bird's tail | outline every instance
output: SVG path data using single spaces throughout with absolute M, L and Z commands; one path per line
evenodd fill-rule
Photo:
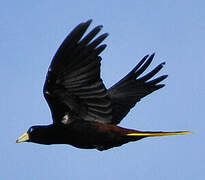
M 179 135 L 184 135 L 192 133 L 188 131 L 183 131 L 169 132 L 165 132 L 159 131 L 159 132 L 143 131 L 137 131 L 135 132 L 126 134 L 126 136 L 133 137 L 151 137 L 164 136 Z

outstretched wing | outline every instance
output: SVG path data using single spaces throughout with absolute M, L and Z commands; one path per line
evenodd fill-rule
M 72 121 L 75 120 L 98 121 L 102 123 L 110 123 L 112 118 L 112 113 L 111 102 L 106 89 L 100 77 L 100 63 L 101 59 L 99 55 L 105 48 L 106 44 L 100 45 L 100 43 L 108 36 L 107 32 L 94 39 L 97 34 L 101 30 L 102 26 L 97 26 L 89 33 L 83 37 L 85 32 L 91 23 L 91 20 L 80 24 L 69 34 L 60 47 L 54 57 L 49 68 L 46 79 L 43 92 L 51 111 L 54 123 L 61 123 L 68 124 Z
M 109 95 L 111 99 L 112 105 L 112 124 L 117 124 L 125 117 L 132 107 L 134 107 L 137 102 L 142 98 L 151 93 L 165 86 L 164 84 L 158 84 L 166 78 L 167 78 L 167 75 L 164 75 L 157 78 L 153 80 L 150 80 L 153 76 L 159 72 L 165 63 L 160 63 L 157 67 L 147 74 L 142 77 L 139 77 L 147 68 L 153 60 L 154 54 L 153 54 L 149 57 L 148 55 L 143 58 L 130 73 L 127 74 L 124 78 L 114 85 L 108 90 Z

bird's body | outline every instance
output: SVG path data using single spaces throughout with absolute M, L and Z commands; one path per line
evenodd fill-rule
M 150 79 L 159 72 L 165 63 L 160 64 L 150 72 L 143 76 L 141 75 L 147 68 L 153 60 L 154 54 L 145 56 L 124 78 L 110 88 L 106 89 L 100 76 L 100 71 L 101 57 L 98 55 L 105 49 L 106 45 L 100 43 L 109 35 L 105 33 L 95 38 L 103 26 L 98 26 L 85 36 L 84 35 L 92 20 L 79 24 L 66 38 L 58 50 L 52 61 L 47 74 L 43 92 L 46 99 L 51 110 L 53 120 L 53 124 L 46 126 L 33 126 L 22 136 L 16 142 L 32 142 L 42 144 L 68 144 L 79 148 L 105 150 L 113 147 L 120 146 L 131 141 L 135 141 L 146 137 L 185 134 L 190 133 L 186 131 L 172 132 L 145 132 L 124 128 L 117 126 L 120 122 L 135 105 L 140 99 L 165 86 L 159 83 L 168 77 L 164 75 L 152 80 Z
M 33 136 L 31 131 L 31 137 L 35 143 L 43 144 L 47 145 L 54 144 L 68 144 L 78 148 L 88 149 L 92 149 L 105 150 L 113 147 L 120 146 L 130 141 L 134 141 L 142 138 L 144 137 L 135 137 L 127 136 L 127 134 L 132 133 L 136 133 L 137 131 L 129 129 L 126 129 L 118 126 L 112 125 L 107 125 L 97 122 L 95 122 L 77 121 L 72 123 L 68 126 L 62 125 L 54 125 L 52 124 L 48 126 L 35 126 L 38 127 L 39 134 L 41 134 L 41 138 Z

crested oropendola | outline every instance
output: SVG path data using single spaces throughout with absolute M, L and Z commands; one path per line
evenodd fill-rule
M 43 91 L 45 98 L 50 108 L 53 120 L 52 125 L 42 126 L 33 126 L 16 141 L 17 143 L 24 142 L 32 142 L 42 144 L 68 144 L 80 148 L 104 150 L 112 148 L 132 141 L 136 141 L 146 137 L 176 135 L 189 134 L 189 131 L 167 132 L 162 132 L 142 131 L 127 129 L 117 126 L 120 122 L 135 105 L 142 98 L 151 93 L 165 86 L 164 84 L 158 84 L 162 81 L 167 78 L 166 74 L 151 80 L 151 78 L 159 72 L 165 63 L 160 64 L 150 72 L 143 76 L 140 75 L 148 68 L 154 57 L 154 54 L 145 56 L 124 78 L 107 90 L 100 76 L 101 57 L 99 55 L 107 46 L 100 43 L 109 35 L 105 33 L 95 38 L 103 26 L 97 26 L 86 35 L 84 35 L 92 20 L 79 24 L 65 39 L 55 55 L 48 70 Z

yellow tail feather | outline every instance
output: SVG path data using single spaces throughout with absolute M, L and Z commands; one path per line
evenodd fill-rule
M 164 136 L 179 135 L 184 135 L 192 133 L 188 131 L 179 131 L 177 132 L 142 132 L 130 133 L 126 135 L 129 136 L 145 136 L 149 137 L 149 136 L 153 137 L 158 136 Z

